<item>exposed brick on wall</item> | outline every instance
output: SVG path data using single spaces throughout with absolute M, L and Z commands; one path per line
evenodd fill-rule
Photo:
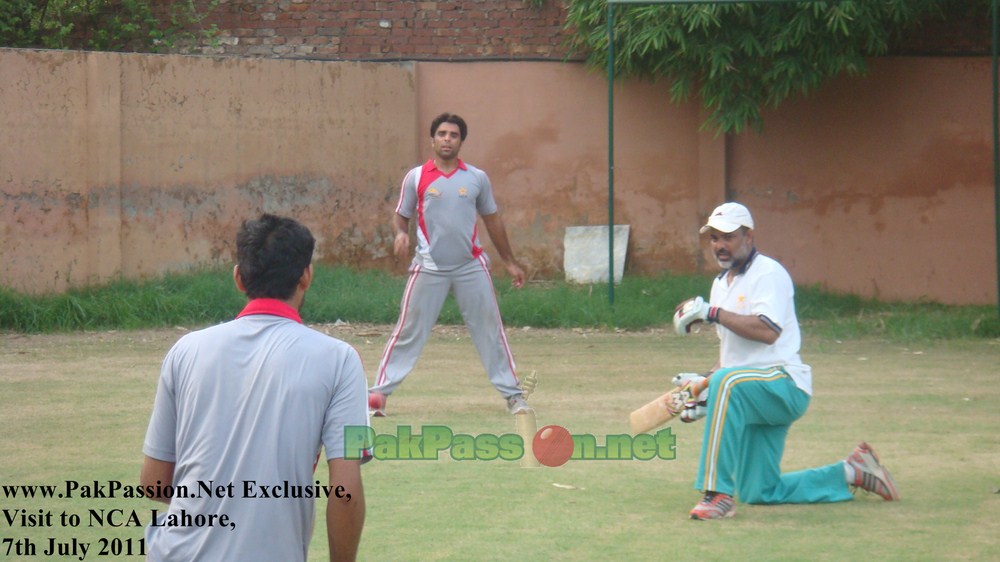
M 964 54 L 985 56 L 990 54 L 992 49 L 992 25 L 991 18 L 985 10 L 976 6 L 968 7 L 965 14 L 954 14 L 946 21 L 932 19 L 924 22 L 905 35 L 892 49 L 892 54 L 919 55 L 959 55 Z
M 292 58 L 378 60 L 581 59 L 566 48 L 565 11 L 561 0 L 317 0 L 221 0 L 204 23 L 220 29 L 215 45 L 200 49 L 207 54 Z M 949 20 L 931 19 L 894 43 L 888 54 L 939 55 L 968 54 L 988 55 L 991 48 L 990 20 L 977 5 L 971 5 L 964 14 L 952 12 Z M 204 7 L 210 0 L 195 0 Z
M 557 2 L 547 1 L 539 5 L 527 0 L 390 1 L 383 0 L 222 0 L 206 21 L 220 29 L 217 47 L 204 49 L 205 53 L 273 57 L 296 57 L 326 59 L 424 59 L 465 60 L 487 58 L 532 58 L 562 60 L 567 54 L 563 39 L 564 12 Z

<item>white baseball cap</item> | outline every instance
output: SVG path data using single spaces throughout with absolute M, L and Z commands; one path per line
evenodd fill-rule
M 749 211 L 745 206 L 735 202 L 727 202 L 717 207 L 709 217 L 707 223 L 698 231 L 703 234 L 711 228 L 724 233 L 729 233 L 734 231 L 741 227 L 754 228 L 753 220 Z

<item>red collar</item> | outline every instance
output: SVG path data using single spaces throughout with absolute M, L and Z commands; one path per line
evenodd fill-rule
M 426 172 L 436 170 L 443 175 L 443 173 L 437 167 L 434 159 L 432 158 L 426 162 L 423 167 L 423 171 Z M 457 161 L 457 165 L 456 169 L 467 170 L 467 167 L 463 160 L 459 158 Z
M 299 313 L 285 302 L 277 299 L 265 298 L 258 298 L 250 301 L 236 317 L 239 318 L 244 316 L 262 314 L 278 316 L 302 323 Z

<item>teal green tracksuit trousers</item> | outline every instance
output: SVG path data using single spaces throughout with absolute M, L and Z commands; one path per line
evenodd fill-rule
M 820 467 L 782 474 L 780 468 L 786 437 L 791 424 L 806 412 L 810 399 L 780 367 L 762 369 L 742 368 L 720 369 L 711 376 L 701 456 L 695 489 L 725 493 L 749 504 L 818 503 L 845 501 L 853 498 L 845 479 L 843 461 Z

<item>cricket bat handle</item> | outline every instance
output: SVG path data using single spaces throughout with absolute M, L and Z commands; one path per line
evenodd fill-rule
M 682 388 L 675 388 L 630 413 L 630 430 L 635 434 L 647 432 L 669 422 L 683 411 L 686 397 Z M 708 385 L 708 379 L 706 378 L 691 387 L 690 391 L 693 396 L 699 395 Z

